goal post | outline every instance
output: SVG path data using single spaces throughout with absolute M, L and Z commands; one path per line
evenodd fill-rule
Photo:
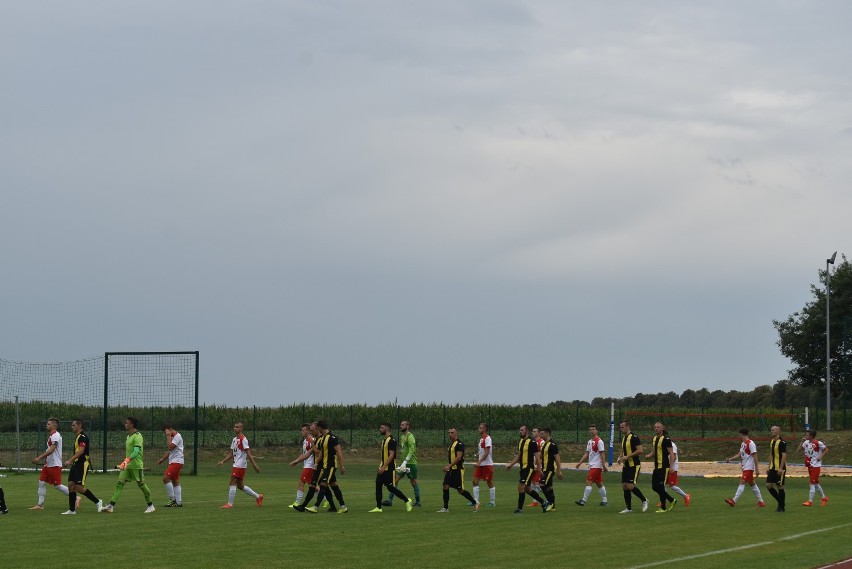
M 165 415 L 185 415 L 190 410 L 193 435 L 191 440 L 192 452 L 191 474 L 197 474 L 199 434 L 199 351 L 176 351 L 172 352 L 104 352 L 103 383 L 103 470 L 106 471 L 124 458 L 123 433 L 116 434 L 116 423 L 123 426 L 124 417 L 119 411 L 124 409 L 129 413 L 147 409 L 151 413 L 146 417 L 150 422 L 151 436 L 147 443 L 149 451 L 154 448 L 153 440 L 163 424 L 154 424 L 156 420 L 174 422 L 178 418 Z M 187 456 L 189 437 L 184 436 L 185 450 L 185 460 L 189 462 Z
M 91 464 L 97 468 L 110 469 L 124 459 L 126 434 L 123 424 L 126 416 L 138 417 L 148 453 L 146 468 L 152 467 L 165 448 L 166 438 L 162 430 L 164 424 L 172 424 L 182 433 L 185 446 L 185 471 L 194 475 L 198 473 L 199 417 L 199 351 L 194 351 L 148 352 L 104 352 L 103 355 L 81 360 L 45 363 L 12 361 L 0 358 L 0 465 L 22 468 L 21 453 L 42 453 L 44 425 L 47 418 L 56 417 L 65 429 L 69 421 L 78 418 L 84 421 L 91 441 Z

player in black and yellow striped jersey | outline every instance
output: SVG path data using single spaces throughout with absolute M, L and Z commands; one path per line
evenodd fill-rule
M 518 451 L 513 460 L 505 465 L 508 471 L 517 463 L 520 467 L 520 475 L 518 483 L 518 505 L 514 513 L 519 514 L 523 513 L 524 497 L 526 493 L 541 504 L 542 510 L 546 512 L 550 507 L 548 501 L 531 488 L 532 474 L 537 471 L 541 474 L 541 454 L 536 441 L 530 438 L 528 425 L 520 425 L 519 433 Z
M 64 464 L 70 467 L 68 478 L 69 500 L 69 510 L 62 514 L 75 514 L 78 506 L 78 492 L 96 504 L 98 512 L 102 510 L 103 504 L 92 492 L 85 487 L 87 474 L 90 469 L 90 443 L 88 435 L 84 432 L 83 420 L 78 418 L 72 421 L 71 427 L 76 436 L 74 446 L 74 453 Z
M 652 473 L 652 489 L 660 496 L 660 506 L 656 513 L 664 513 L 671 510 L 676 503 L 676 499 L 669 494 L 666 489 L 666 481 L 668 477 L 669 470 L 673 464 L 675 459 L 671 440 L 668 436 L 661 422 L 656 422 L 654 426 L 655 435 L 652 440 L 652 451 L 647 454 L 644 458 L 653 458 L 654 466 Z
M 445 513 L 449 511 L 449 492 L 450 488 L 456 489 L 459 494 L 469 502 L 474 503 L 474 511 L 479 511 L 479 504 L 468 491 L 464 489 L 464 455 L 465 445 L 458 438 L 458 431 L 455 427 L 448 429 L 448 436 L 450 443 L 448 450 L 448 464 L 443 467 L 444 474 L 443 487 L 443 507 L 438 513 Z
M 289 507 L 303 512 L 307 510 L 307 506 L 320 489 L 319 480 L 321 472 L 323 435 L 320 431 L 316 421 L 309 424 L 310 433 L 314 440 L 312 450 L 314 454 L 314 459 L 315 469 L 308 487 L 308 491 L 301 502 L 292 504 Z M 321 493 L 318 498 L 314 508 L 319 508 L 325 498 L 325 494 Z M 336 512 L 337 510 L 333 502 L 327 502 L 330 506 L 329 511 Z
M 343 452 L 337 437 L 330 432 L 327 422 L 323 419 L 318 419 L 315 424 L 320 435 L 315 442 L 319 453 L 319 462 L 317 466 L 318 473 L 317 478 L 319 496 L 315 505 L 310 507 L 306 506 L 312 496 L 313 486 L 302 503 L 293 508 L 302 512 L 317 513 L 319 504 L 324 497 L 333 506 L 332 493 L 338 502 L 337 513 L 348 513 L 348 508 L 345 503 L 342 492 L 337 484 L 336 475 L 338 469 L 341 474 L 345 474 L 345 467 L 343 463 Z
M 619 513 L 632 513 L 632 494 L 642 501 L 642 512 L 647 511 L 648 501 L 636 485 L 637 478 L 641 468 L 641 461 L 640 456 L 644 450 L 641 441 L 630 429 L 630 423 L 625 419 L 618 424 L 622 433 L 621 450 L 616 463 L 622 464 L 622 484 L 626 508 Z
M 540 485 L 545 496 L 550 505 L 550 510 L 555 509 L 555 493 L 553 489 L 554 478 L 561 480 L 564 478 L 558 447 L 555 441 L 551 438 L 552 432 L 550 427 L 545 427 L 540 429 L 540 433 L 543 442 L 540 451 L 541 455 L 542 473 Z
M 382 513 L 383 488 L 387 488 L 389 492 L 402 500 L 406 505 L 407 511 L 411 511 L 415 500 L 407 498 L 403 492 L 394 486 L 395 459 L 397 446 L 396 440 L 391 435 L 391 427 L 389 423 L 382 423 L 379 430 L 383 438 L 381 442 L 381 459 L 377 471 L 375 490 L 376 502 L 376 507 L 369 512 L 372 513 Z
M 786 493 L 784 487 L 786 475 L 787 453 L 787 443 L 781 436 L 781 431 L 780 427 L 776 425 L 771 427 L 772 438 L 769 444 L 769 466 L 767 472 L 766 484 L 769 492 L 776 500 L 778 504 L 775 512 L 785 512 Z

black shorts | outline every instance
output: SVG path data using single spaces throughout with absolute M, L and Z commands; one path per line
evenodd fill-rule
M 443 484 L 451 488 L 459 490 L 464 490 L 464 473 L 463 469 L 457 469 L 455 470 L 451 470 L 445 473 L 444 478 Z
M 555 470 L 545 470 L 542 474 L 540 485 L 544 487 L 549 487 L 553 485 L 555 473 Z
M 318 484 L 325 484 L 336 483 L 336 467 L 327 467 L 318 470 Z
M 783 487 L 785 481 L 786 475 L 786 471 L 774 469 L 767 470 L 766 483 L 769 484 L 776 484 Z
M 522 484 L 526 486 L 530 485 L 532 477 L 535 471 L 534 469 L 530 468 L 520 468 L 520 476 L 517 484 Z
M 664 488 L 670 468 L 654 468 L 652 472 L 652 488 Z
M 629 466 L 625 465 L 622 469 L 622 484 L 635 484 L 639 473 L 641 469 L 641 465 Z
M 388 469 L 381 473 L 377 473 L 376 481 L 382 485 L 390 487 L 393 486 L 394 480 L 393 469 Z
M 86 462 L 76 462 L 70 467 L 68 477 L 68 482 L 80 485 L 84 485 L 89 468 L 89 466 Z

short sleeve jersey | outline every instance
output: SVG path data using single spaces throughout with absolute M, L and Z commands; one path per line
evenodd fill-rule
M 547 472 L 554 471 L 556 467 L 556 457 L 559 453 L 557 444 L 551 440 L 552 441 L 542 442 L 541 450 L 542 456 L 542 471 Z
M 461 453 L 462 458 L 459 462 L 451 467 L 451 470 L 464 470 L 464 457 L 465 445 L 461 441 L 457 440 L 451 443 L 448 449 L 448 463 L 452 463 L 453 460 L 455 460 L 457 453 Z
M 741 443 L 740 453 L 741 461 L 741 466 L 743 471 L 751 471 L 755 470 L 755 455 L 757 451 L 756 443 L 749 439 Z
M 330 433 L 324 435 L 322 441 L 322 467 L 325 468 L 338 467 L 337 460 L 337 456 L 336 452 L 339 445 L 339 439 L 334 435 Z
M 802 447 L 803 447 L 805 456 L 809 459 L 809 466 L 816 468 L 822 466 L 822 461 L 821 454 L 825 451 L 826 445 L 821 441 L 816 440 L 812 441 L 804 441 Z
M 534 468 L 535 464 L 535 454 L 539 451 L 537 443 L 533 440 L 527 437 L 520 440 L 518 444 L 519 462 L 521 469 Z
M 390 459 L 387 468 L 389 470 L 395 469 L 395 457 L 397 446 L 396 440 L 388 434 L 382 442 L 381 447 L 381 460 L 378 466 L 382 466 L 390 457 L 392 452 L 394 454 L 394 458 Z
M 74 455 L 82 449 L 83 453 L 77 458 L 74 464 L 77 465 L 83 465 L 89 463 L 90 453 L 90 449 L 89 436 L 84 432 L 80 432 L 75 439 L 74 451 Z
M 184 464 L 184 443 L 182 437 L 178 432 L 172 438 L 172 444 L 176 445 L 174 449 L 170 449 L 168 458 L 169 464 Z
M 654 464 L 654 469 L 666 469 L 671 467 L 670 462 L 669 449 L 672 449 L 672 442 L 670 438 L 663 435 L 655 435 L 652 440 Z
M 480 440 L 478 454 L 480 466 L 493 466 L 493 455 L 492 440 L 489 434 L 485 434 Z M 486 454 L 487 451 L 487 457 L 483 459 Z
M 597 436 L 587 442 L 586 452 L 588 453 L 588 458 L 589 468 L 603 468 L 603 462 L 602 458 L 605 451 L 605 445 L 602 439 Z
M 314 441 L 310 436 L 304 439 L 302 445 L 302 454 L 306 453 L 311 451 L 307 458 L 303 462 L 303 468 L 315 469 L 315 455 L 313 451 L 313 447 Z
M 247 468 L 247 461 L 248 451 L 250 447 L 248 439 L 242 434 L 241 434 L 233 438 L 230 449 L 233 451 L 233 466 L 237 468 Z
M 779 437 L 780 438 L 771 440 L 769 444 L 769 470 L 777 470 L 781 468 L 783 454 L 787 453 L 787 444 L 785 440 Z
M 622 452 L 624 457 L 636 451 L 638 447 L 642 444 L 640 439 L 630 431 L 622 439 Z M 641 461 L 638 455 L 627 459 L 624 463 L 625 465 L 631 467 L 640 465 Z
M 63 450 L 62 445 L 62 438 L 59 432 L 55 432 L 47 438 L 47 450 L 55 446 L 55 451 L 46 457 L 45 465 L 49 467 L 62 467 L 62 454 Z

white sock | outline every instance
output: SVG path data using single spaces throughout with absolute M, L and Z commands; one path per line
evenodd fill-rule
M 473 491 L 472 494 L 474 498 L 474 502 L 479 502 L 479 492 L 480 490 L 478 485 L 473 487 Z
M 58 491 L 66 496 L 70 495 L 69 494 L 69 490 L 67 486 L 60 484 L 55 486 L 55 487 Z
M 231 486 L 229 487 L 228 504 L 233 505 L 234 500 L 237 488 L 236 486 Z
M 743 493 L 745 489 L 745 485 L 744 484 L 740 484 L 737 489 L 732 501 L 736 502 L 740 498 Z
M 588 500 L 592 490 L 592 486 L 588 485 L 584 488 L 583 498 L 582 496 L 582 501 L 585 502 Z
M 243 491 L 256 499 L 260 496 L 258 494 L 248 486 L 244 486 Z
M 602 503 L 607 503 L 607 494 L 605 486 L 601 486 L 599 489 L 599 493 L 601 497 Z
M 170 481 L 164 484 L 167 495 L 170 501 L 174 501 L 175 499 L 175 495 L 173 483 Z
M 808 501 L 813 501 L 814 496 L 816 487 L 812 484 L 810 485 L 809 486 L 809 496 Z
M 174 498 L 177 504 L 182 504 L 182 488 L 180 485 L 176 485 L 175 487 L 174 485 L 174 494 L 175 498 Z
M 46 482 L 40 480 L 38 484 L 38 488 L 37 492 L 38 496 L 38 505 L 43 506 L 45 501 L 45 497 L 47 493 L 46 486 Z M 811 492 L 811 496 L 813 496 L 813 489 Z M 813 488 L 813 486 L 810 487 Z
M 679 487 L 675 485 L 670 487 L 673 491 L 680 495 L 684 497 L 686 497 L 686 493 Z
M 825 494 L 820 484 L 817 484 L 815 487 L 818 492 L 819 492 L 822 498 L 825 498 Z
M 759 502 L 763 502 L 763 500 L 759 486 L 756 483 L 753 487 L 752 485 L 752 490 Z
M 491 487 L 490 486 L 489 491 L 490 502 L 496 504 L 496 487 Z
M 296 502 L 297 504 L 301 504 L 304 494 L 305 493 L 301 490 L 297 490 L 295 503 Z

